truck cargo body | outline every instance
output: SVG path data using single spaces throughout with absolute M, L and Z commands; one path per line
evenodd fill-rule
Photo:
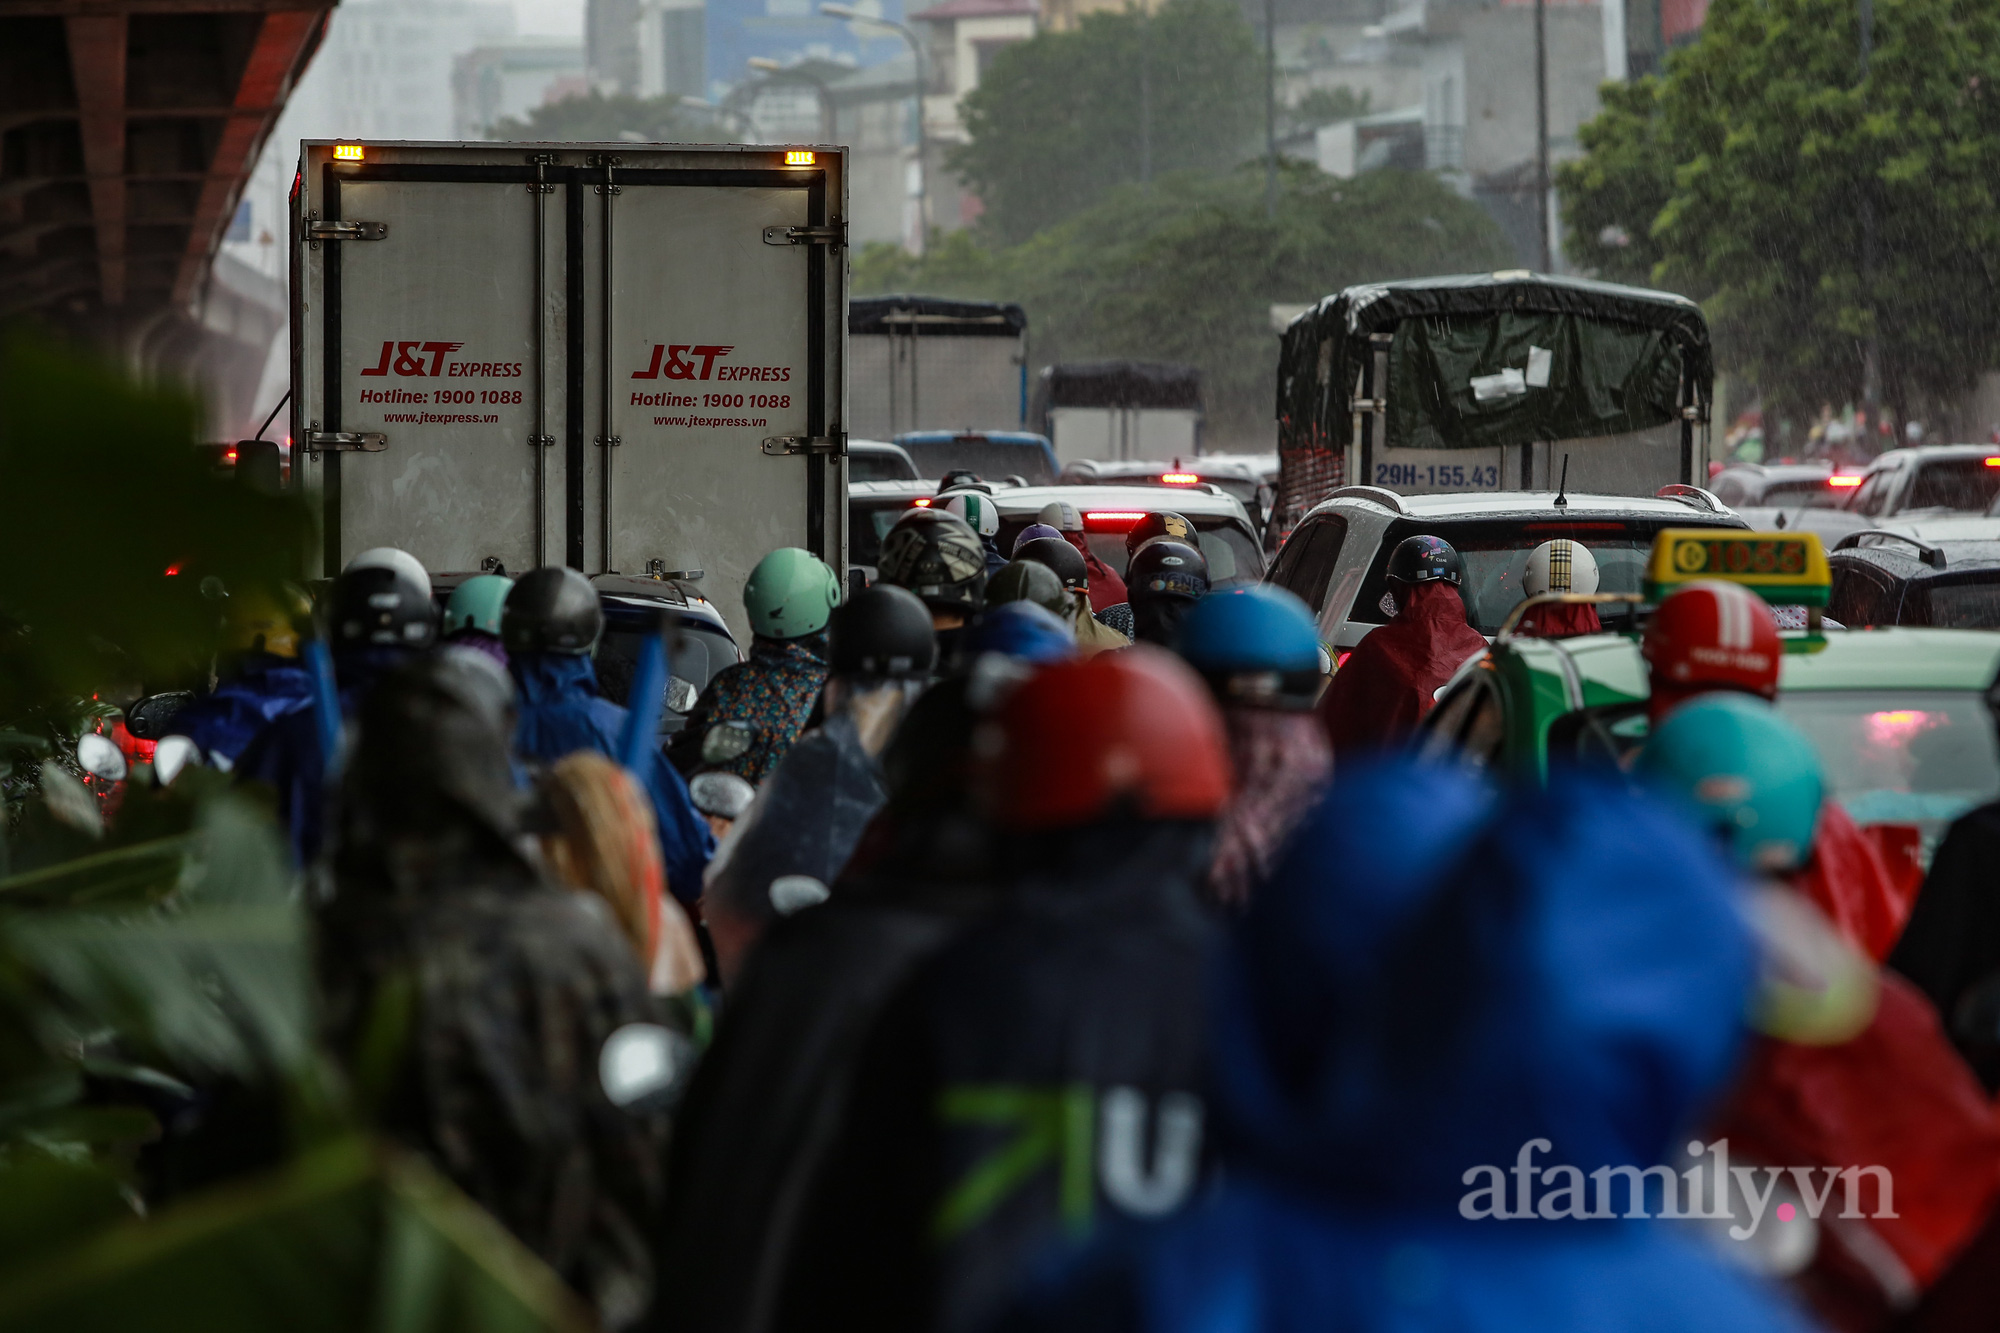
M 591 573 L 658 574 L 692 580 L 748 641 L 739 595 L 750 568 L 768 550 L 792 544 L 844 565 L 845 162 L 840 148 L 305 142 L 293 208 L 293 430 L 296 470 L 321 503 L 325 574 L 368 546 L 400 545 L 436 572 L 563 563 Z
M 913 296 L 856 298 L 849 308 L 851 435 L 886 440 L 905 433 L 934 430 L 969 431 L 1021 429 L 1026 409 L 1026 320 L 1020 306 Z

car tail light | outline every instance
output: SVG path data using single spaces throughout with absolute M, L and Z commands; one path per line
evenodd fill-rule
M 1831 487 L 1845 489 L 1858 487 L 1864 479 L 1859 475 L 1832 475 L 1827 480 L 1827 484 Z
M 1990 468 L 2000 468 L 2000 457 L 1989 457 L 1984 460 L 1984 465 Z
M 1147 516 L 1146 511 L 1088 511 L 1083 515 L 1085 530 L 1101 532 L 1126 532 Z
M 1335 662 L 1335 669 L 1337 670 L 1345 664 L 1353 654 L 1352 650 L 1347 650 L 1337 654 Z
M 1172 485 L 1190 485 L 1199 484 L 1201 479 L 1198 474 L 1177 472 L 1164 474 L 1159 478 L 1162 483 Z
M 931 498 L 918 498 L 912 501 L 913 507 L 931 507 L 933 502 Z
M 177 563 L 167 567 L 165 571 L 165 576 L 176 576 L 180 574 L 181 570 L 181 566 Z

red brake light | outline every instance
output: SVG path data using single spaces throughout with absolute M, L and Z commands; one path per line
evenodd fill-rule
M 1863 478 L 1859 475 L 1835 475 L 1828 478 L 1827 483 L 1830 487 L 1840 488 L 1844 489 L 1858 487 L 1862 482 Z M 1989 460 L 1989 465 L 2000 466 L 2000 464 Z
M 1198 474 L 1190 473 L 1166 473 L 1159 478 L 1162 483 L 1172 485 L 1188 485 L 1199 484 L 1200 478 Z M 2000 466 L 2000 460 L 1989 460 L 1991 465 Z
M 225 451 L 224 457 L 225 461 L 234 463 L 238 457 L 238 451 L 234 446 Z
M 1353 655 L 1351 650 L 1338 653 L 1336 657 L 1335 668 L 1337 671 Z
M 917 498 L 912 502 L 914 507 L 930 507 L 933 503 L 931 498 Z
M 180 565 L 178 563 L 168 566 L 165 572 L 165 576 L 176 576 L 181 572 Z
M 1146 511 L 1090 511 L 1083 514 L 1085 530 L 1103 532 L 1126 532 L 1147 516 Z
M 1984 465 L 1990 468 L 2000 468 L 2000 457 L 1989 457 L 1984 460 Z

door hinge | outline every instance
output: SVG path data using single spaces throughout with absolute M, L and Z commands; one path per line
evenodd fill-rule
M 308 223 L 307 231 L 308 239 L 315 242 L 342 240 L 376 241 L 385 240 L 389 225 L 384 222 L 349 220 L 315 220 Z
M 553 447 L 556 443 L 556 438 L 549 434 L 528 436 L 528 442 L 531 447 Z
M 611 447 L 622 447 L 622 437 L 616 435 L 608 436 L 599 435 L 594 438 L 594 443 L 600 447 L 610 448 Z
M 771 456 L 780 456 L 802 454 L 844 454 L 846 441 L 844 434 L 829 436 L 790 435 L 766 437 L 762 440 L 761 447 L 763 453 Z
M 308 433 L 306 441 L 308 450 L 315 454 L 322 452 L 381 452 L 387 448 L 387 435 L 381 432 L 313 432 Z
M 834 250 L 842 249 L 846 240 L 846 228 L 844 222 L 823 226 L 770 226 L 763 229 L 763 240 L 765 244 L 777 246 L 788 245 L 825 245 Z

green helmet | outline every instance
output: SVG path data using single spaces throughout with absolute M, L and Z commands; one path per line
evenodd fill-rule
M 500 575 L 482 574 L 468 579 L 453 591 L 446 605 L 442 632 L 445 637 L 467 630 L 476 630 L 498 637 L 501 631 L 502 611 L 508 595 L 514 585 L 511 579 Z
M 804 549 L 787 547 L 771 552 L 756 564 L 744 589 L 743 600 L 755 635 L 776 639 L 794 639 L 825 630 L 833 609 L 840 601 L 840 582 L 832 569 Z
M 1678 706 L 1654 727 L 1639 760 L 1638 774 L 1687 804 L 1700 820 L 1722 834 L 1739 863 L 1748 869 L 1780 872 L 1794 869 L 1808 857 L 1825 788 L 1820 760 L 1809 739 L 1769 704 L 1747 695 L 1717 691 Z
M 1017 559 L 998 570 L 988 583 L 985 598 L 988 607 L 1014 601 L 1028 601 L 1043 607 L 1061 618 L 1068 619 L 1075 605 L 1058 575 L 1046 565 L 1027 559 Z

